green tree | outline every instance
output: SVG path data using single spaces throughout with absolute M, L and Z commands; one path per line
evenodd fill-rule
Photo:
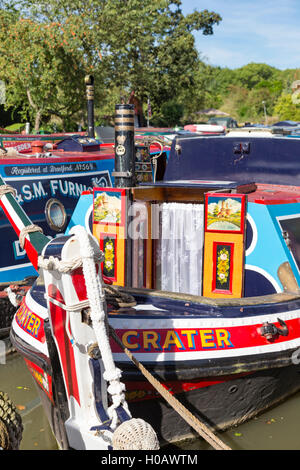
M 164 125 L 172 127 L 173 126 L 178 125 L 178 124 L 183 116 L 183 105 L 182 105 L 177 102 L 173 100 L 170 100 L 170 101 L 163 103 L 161 107 L 161 117 L 163 121 Z
M 116 97 L 116 90 L 120 89 L 120 94 L 129 96 L 133 90 L 144 104 L 150 94 L 153 111 L 158 110 L 163 103 L 170 100 L 174 95 L 186 97 L 187 90 L 194 88 L 194 75 L 199 59 L 194 40 L 193 31 L 202 31 L 204 35 L 213 34 L 213 26 L 221 21 L 221 17 L 216 13 L 205 10 L 197 11 L 185 16 L 182 12 L 180 0 L 106 0 L 66 0 L 62 2 L 58 0 L 18 0 L 13 4 L 4 0 L 1 4 L 8 8 L 26 12 L 26 17 L 41 24 L 58 24 L 67 36 L 66 41 L 74 46 L 73 51 L 62 46 L 70 62 L 74 57 L 78 59 L 77 71 L 82 75 L 87 72 L 87 67 L 93 67 L 94 75 L 100 79 L 95 81 L 95 88 L 103 108 L 110 102 L 111 112 L 116 104 L 111 100 Z M 76 45 L 71 36 L 72 29 L 76 34 Z M 69 77 L 69 81 L 73 82 L 73 77 Z M 70 63 L 66 68 L 70 68 Z
M 264 80 L 273 80 L 277 78 L 280 72 L 275 68 L 263 63 L 250 63 L 247 65 L 242 67 L 235 70 L 235 78 L 236 84 L 246 88 L 251 89 L 257 85 Z
M 279 97 L 273 111 L 278 115 L 281 120 L 285 120 L 300 121 L 300 104 L 297 104 L 293 102 L 293 98 L 292 94 L 284 93 Z
M 228 86 L 228 91 L 224 99 L 222 109 L 235 118 L 239 120 L 249 120 L 248 113 L 248 108 L 247 103 L 249 92 L 249 90 L 240 86 L 234 85 Z
M 261 121 L 265 122 L 264 110 L 266 106 L 268 118 L 273 114 L 274 105 L 285 87 L 283 72 L 266 64 L 259 64 L 251 63 L 243 67 L 234 70 L 217 68 L 214 72 L 215 82 L 219 91 L 219 104 L 221 100 L 222 109 L 238 119 L 240 121 Z
M 48 23 L 38 23 L 29 19 L 25 19 L 16 14 L 7 13 L 2 10 L 0 14 L 0 58 L 1 78 L 6 82 L 6 107 L 13 106 L 23 106 L 23 115 L 29 115 L 34 123 L 34 130 L 38 131 L 41 121 L 51 115 L 59 116 L 64 126 L 69 126 L 74 115 L 81 109 L 85 100 L 84 93 L 84 74 L 93 71 L 93 63 L 79 53 L 84 39 L 78 25 L 69 21 L 64 25 L 56 22 Z

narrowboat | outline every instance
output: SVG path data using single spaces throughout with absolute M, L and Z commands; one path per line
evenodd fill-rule
M 195 435 L 195 428 L 187 416 L 192 416 L 213 432 L 231 427 L 251 418 L 283 400 L 300 389 L 300 250 L 300 231 L 299 140 L 280 136 L 244 135 L 176 137 L 173 141 L 163 179 L 137 185 L 134 177 L 135 157 L 131 132 L 126 131 L 127 117 L 124 111 L 123 125 L 116 125 L 115 178 L 114 187 L 95 187 L 82 193 L 64 235 L 50 240 L 25 215 L 8 188 L 2 190 L 1 205 L 39 275 L 14 317 L 11 330 L 11 341 L 24 359 L 36 383 L 53 431 L 62 449 L 157 448 L 156 440 L 164 444 Z M 130 439 L 133 434 L 135 443 L 143 431 L 124 430 L 137 420 L 144 422 L 153 447 L 134 447 Z M 165 396 L 176 398 L 175 406 Z
M 51 149 L 55 148 L 56 144 L 65 138 L 69 136 L 80 136 L 84 137 L 86 134 L 85 132 L 71 133 L 64 133 L 42 134 L 9 134 L 5 133 L 0 133 L 0 147 L 5 150 L 14 149 L 16 153 L 24 154 L 28 154 L 33 153 L 32 143 L 41 142 L 46 146 L 48 143 L 48 148 Z
M 33 222 L 37 224 L 51 237 L 63 234 L 81 193 L 96 186 L 112 186 L 114 181 L 114 140 L 105 143 L 95 132 L 93 108 L 93 86 L 87 83 L 88 133 L 37 135 L 24 135 L 6 134 L 0 135 L 0 176 L 15 189 L 17 199 Z M 20 245 L 11 226 L 0 208 L 1 246 L 0 271 L 0 336 L 6 335 L 19 298 L 37 275 L 25 251 Z M 152 144 L 148 137 L 146 145 L 142 140 L 136 140 L 137 170 L 137 178 L 146 181 L 152 171 L 151 158 L 164 153 L 164 162 L 166 158 L 167 146 Z M 157 178 L 161 171 L 158 167 Z

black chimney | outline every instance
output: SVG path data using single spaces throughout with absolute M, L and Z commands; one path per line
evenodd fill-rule
M 115 106 L 115 172 L 112 174 L 115 178 L 115 187 L 131 187 L 135 186 L 135 154 L 134 131 L 134 104 L 120 104 Z
M 95 137 L 94 126 L 94 77 L 91 75 L 87 75 L 85 78 L 86 89 L 87 97 L 87 104 L 88 126 L 88 136 L 93 138 Z

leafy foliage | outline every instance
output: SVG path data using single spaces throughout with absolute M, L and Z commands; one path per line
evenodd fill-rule
M 282 120 L 300 121 L 300 105 L 298 104 L 293 103 L 292 94 L 284 93 L 279 97 L 274 110 L 275 112 L 280 118 Z
M 83 78 L 85 74 L 93 72 L 95 76 L 96 94 L 95 101 L 101 102 L 101 108 L 110 106 L 109 111 L 112 115 L 116 98 L 116 90 L 118 90 L 118 103 L 121 96 L 128 97 L 133 90 L 143 103 L 150 94 L 154 108 L 158 108 L 172 97 L 175 89 L 178 95 L 195 85 L 194 74 L 198 64 L 198 57 L 192 32 L 202 30 L 205 35 L 213 33 L 213 25 L 222 20 L 218 14 L 205 10 L 184 16 L 181 9 L 181 0 L 121 0 L 84 0 L 66 0 L 62 2 L 55 0 L 17 0 L 13 3 L 2 1 L 1 21 L 2 29 L 0 40 L 1 64 L 9 98 L 6 105 L 17 105 L 21 102 L 25 113 L 35 119 L 36 130 L 41 120 L 51 115 L 58 115 L 67 125 L 83 106 Z M 5 33 L 9 28 L 10 33 L 7 37 Z
M 23 116 L 28 116 L 35 121 L 35 130 L 38 130 L 41 120 L 46 119 L 51 115 L 59 116 L 65 125 L 69 125 L 72 116 L 82 108 L 84 94 L 83 89 L 83 82 L 84 73 L 93 69 L 93 64 L 78 51 L 83 39 L 80 35 L 79 25 L 70 20 L 64 25 L 56 22 L 48 23 L 39 23 L 21 17 L 17 14 L 0 11 L 0 56 L 1 78 L 6 82 L 6 107 L 13 106 L 22 106 Z
M 288 119 L 299 120 L 299 104 L 293 102 L 291 86 L 296 79 L 300 79 L 300 69 L 282 71 L 265 64 L 251 63 L 236 69 L 213 67 L 205 63 L 196 48 L 193 32 L 200 31 L 205 35 L 213 34 L 213 29 L 221 20 L 220 14 L 206 10 L 196 11 L 187 15 L 182 14 L 181 0 L 66 0 L 0 0 L 0 80 L 6 81 L 6 109 L 17 110 L 23 119 L 30 120 L 36 131 L 41 125 L 50 127 L 54 121 L 63 130 L 75 130 L 78 124 L 84 124 L 86 111 L 84 75 L 93 73 L 95 80 L 95 111 L 96 123 L 113 123 L 114 107 L 123 98 L 126 102 L 133 92 L 140 101 L 145 112 L 148 96 L 151 100 L 152 114 L 150 124 L 163 126 L 196 122 L 204 118 L 197 111 L 207 108 L 221 109 L 240 121 L 265 121 L 265 111 L 269 120 Z
M 298 76 L 300 70 L 292 70 L 282 71 L 266 64 L 259 64 L 251 63 L 240 68 L 232 70 L 225 68 L 212 68 L 211 73 L 211 81 L 214 89 L 219 91 L 218 95 L 212 92 L 209 96 L 214 97 L 214 103 L 213 107 L 219 107 L 224 111 L 235 117 L 238 121 L 243 122 L 248 121 L 265 123 L 265 113 L 266 111 L 268 124 L 269 123 L 284 119 L 296 120 L 297 112 L 300 108 L 299 104 L 287 105 L 286 93 L 292 93 L 291 86 Z M 283 107 L 282 102 L 285 103 Z

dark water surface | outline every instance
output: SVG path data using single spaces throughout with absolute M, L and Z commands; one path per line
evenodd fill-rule
M 300 392 L 283 403 L 258 417 L 246 423 L 218 435 L 224 442 L 234 450 L 300 450 Z M 23 359 L 16 353 L 6 355 L 6 364 L 0 363 L 0 390 L 8 393 L 9 397 L 17 407 L 22 418 L 24 429 L 21 450 L 54 450 L 58 448 L 40 402 L 36 387 Z M 179 449 L 192 450 L 200 450 L 212 448 L 200 438 L 199 439 L 189 440 L 177 445 Z
M 13 402 L 22 418 L 24 430 L 20 450 L 44 450 L 57 449 L 57 445 L 43 410 L 35 384 L 31 375 L 22 357 L 17 353 L 6 355 L 6 364 L 0 364 L 0 390 L 9 394 L 9 399 Z

